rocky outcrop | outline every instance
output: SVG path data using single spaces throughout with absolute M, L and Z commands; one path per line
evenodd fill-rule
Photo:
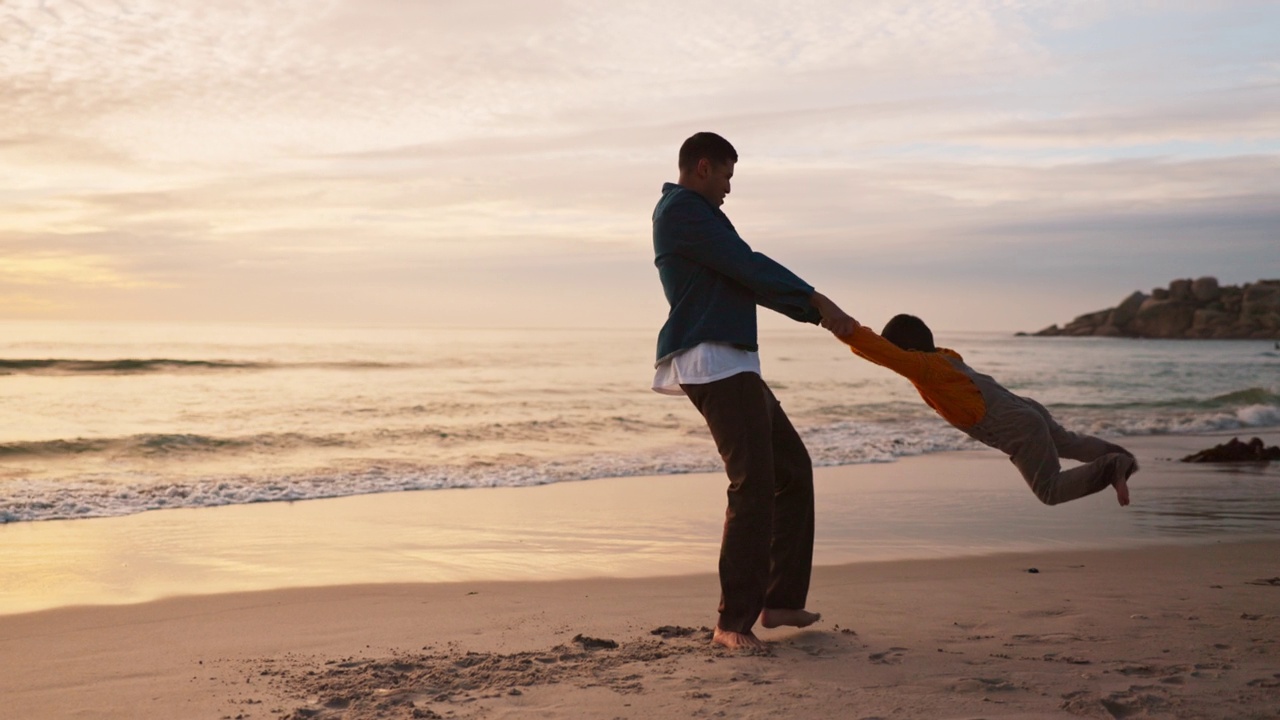
M 1256 437 L 1246 443 L 1234 437 L 1230 441 L 1182 458 L 1181 462 L 1267 462 L 1280 459 L 1280 447 L 1274 446 L 1266 447 L 1260 438 Z
M 1039 336 L 1095 336 L 1174 339 L 1280 339 L 1280 279 L 1261 280 L 1241 286 L 1221 286 L 1213 276 L 1194 279 L 1176 279 L 1166 288 L 1156 288 L 1149 295 L 1136 290 L 1113 308 L 1082 315 L 1064 326 L 1054 325 L 1032 334 Z

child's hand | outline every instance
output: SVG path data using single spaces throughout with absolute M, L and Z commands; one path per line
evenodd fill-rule
M 856 329 L 860 327 L 860 323 L 855 319 L 846 315 L 842 318 L 835 318 L 831 319 L 825 318 L 821 321 L 821 325 L 838 338 L 846 337 L 853 334 Z
M 851 316 L 842 313 L 837 315 L 825 316 L 822 320 L 822 327 L 827 328 L 835 337 L 850 337 L 860 326 L 857 320 L 851 318 Z
M 858 322 L 842 310 L 828 298 L 818 292 L 814 292 L 811 297 L 811 302 L 821 315 L 820 325 L 838 337 L 849 335 L 860 326 Z

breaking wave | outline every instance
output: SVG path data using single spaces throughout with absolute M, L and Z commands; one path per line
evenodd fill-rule
M 27 374 L 54 375 L 130 375 L 205 372 L 254 371 L 307 368 L 355 370 L 406 367 L 403 365 L 363 361 L 316 363 L 285 363 L 215 360 L 196 360 L 161 358 L 141 359 L 87 360 L 49 358 L 45 359 L 0 359 L 0 375 Z

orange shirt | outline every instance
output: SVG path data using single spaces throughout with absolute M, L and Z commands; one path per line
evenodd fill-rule
M 872 362 L 892 370 L 910 380 L 925 402 L 948 422 L 961 429 L 971 427 L 982 420 L 986 412 L 986 406 L 980 390 L 969 375 L 952 364 L 948 358 L 963 360 L 954 350 L 939 348 L 934 352 L 903 350 L 863 325 L 851 335 L 839 338 L 851 347 L 852 352 Z

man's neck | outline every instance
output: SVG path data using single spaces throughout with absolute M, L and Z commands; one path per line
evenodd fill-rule
M 685 189 L 694 192 L 707 199 L 706 195 L 702 190 L 696 178 L 692 178 L 682 175 L 677 180 L 676 184 Z M 711 202 L 709 198 L 707 202 Z

